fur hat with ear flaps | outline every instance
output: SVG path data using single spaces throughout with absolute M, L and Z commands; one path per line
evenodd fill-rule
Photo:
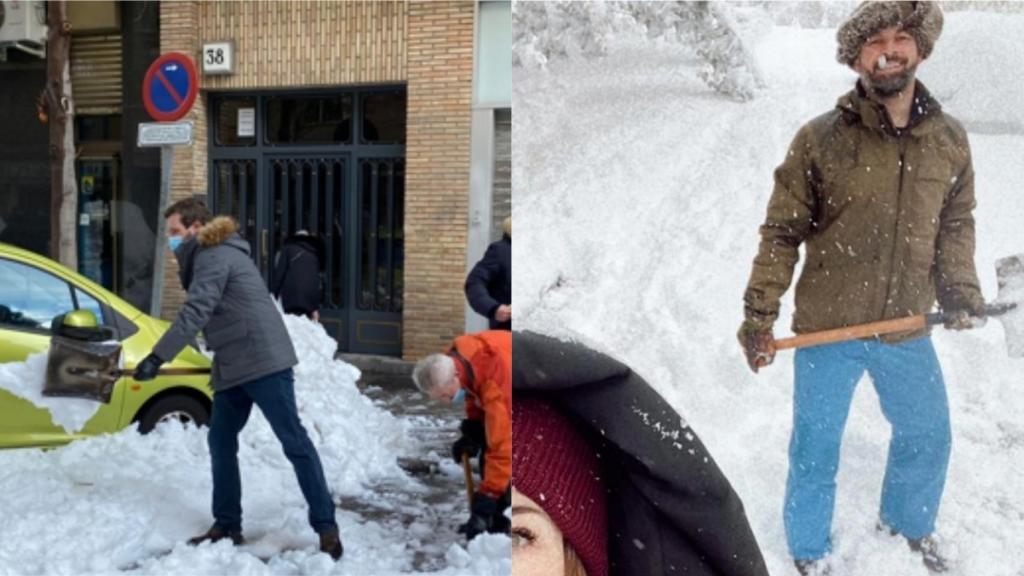
M 893 26 L 898 26 L 913 36 L 922 60 L 926 59 L 931 53 L 942 30 L 943 22 L 942 12 L 937 2 L 921 1 L 868 1 L 860 4 L 845 23 L 840 26 L 837 33 L 837 61 L 852 67 L 867 39 L 881 30 Z

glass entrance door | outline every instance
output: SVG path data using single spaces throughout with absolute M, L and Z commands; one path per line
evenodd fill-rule
M 117 228 L 115 207 L 117 199 L 118 167 L 116 157 L 104 157 L 82 158 L 78 160 L 78 183 L 79 195 L 77 220 L 78 262 L 80 273 L 108 289 L 115 291 L 120 291 L 118 268 L 119 263 L 115 232 Z

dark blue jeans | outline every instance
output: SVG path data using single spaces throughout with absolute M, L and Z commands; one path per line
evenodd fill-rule
M 334 513 L 334 505 L 328 490 L 319 456 L 300 421 L 294 397 L 294 373 L 290 368 L 285 370 L 215 393 L 208 439 L 212 462 L 213 482 L 213 514 L 216 526 L 226 530 L 241 530 L 241 484 L 238 460 L 238 434 L 244 428 L 254 403 L 260 408 L 281 444 L 285 454 L 293 466 L 301 489 L 309 508 L 309 523 L 317 533 L 337 529 Z

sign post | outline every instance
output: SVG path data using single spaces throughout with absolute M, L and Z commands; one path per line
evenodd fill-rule
M 161 147 L 161 181 L 158 207 L 150 315 L 160 317 L 166 246 L 163 241 L 166 231 L 165 220 L 162 216 L 170 201 L 174 146 L 192 146 L 193 138 L 193 122 L 174 122 L 185 116 L 190 110 L 198 93 L 198 79 L 195 66 L 191 58 L 183 53 L 172 52 L 160 56 L 149 68 L 144 78 L 142 90 L 144 106 L 151 117 L 159 122 L 139 124 L 137 143 L 139 147 Z

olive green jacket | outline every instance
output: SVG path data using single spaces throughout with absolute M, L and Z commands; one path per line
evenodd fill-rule
M 975 232 L 972 211 L 975 207 L 974 174 L 966 133 L 960 123 L 943 112 L 921 83 L 917 83 L 910 124 L 902 130 L 894 129 L 885 108 L 866 97 L 859 86 L 839 100 L 835 109 L 807 123 L 797 134 L 784 162 L 775 170 L 775 184 L 761 232 L 762 238 L 744 298 L 747 321 L 768 329 L 778 316 L 779 300 L 790 284 L 802 243 L 807 257 L 796 288 L 793 330 L 797 334 L 929 312 L 938 298 L 941 308 L 977 311 L 984 305 L 974 265 Z M 884 340 L 897 341 L 925 334 L 921 331 L 894 335 Z

